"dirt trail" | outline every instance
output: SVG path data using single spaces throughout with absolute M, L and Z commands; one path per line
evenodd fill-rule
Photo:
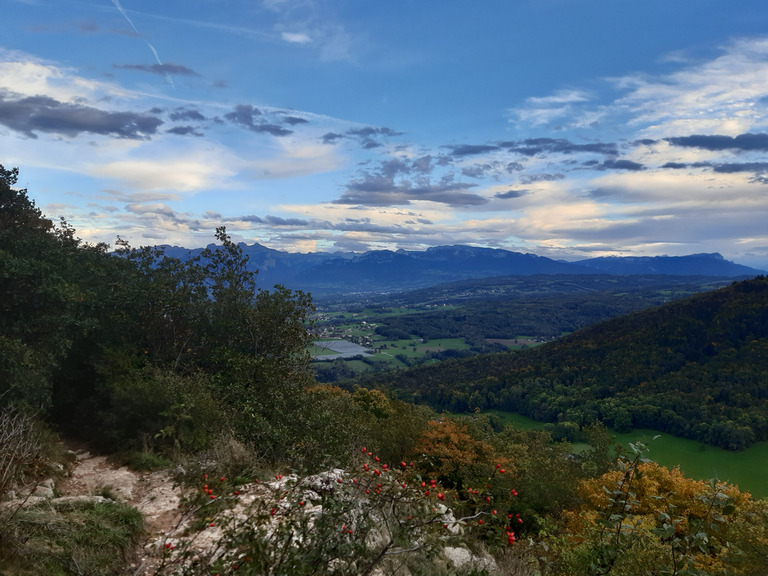
M 147 535 L 143 548 L 139 553 L 139 559 L 132 567 L 137 569 L 136 575 L 149 574 L 151 566 L 150 557 L 158 541 L 175 530 L 180 521 L 178 489 L 174 487 L 173 479 L 167 471 L 141 472 L 133 471 L 124 466 L 115 465 L 106 458 L 83 449 L 75 451 L 75 457 L 70 476 L 59 482 L 56 487 L 59 496 L 106 496 L 130 504 L 140 511 L 144 516 Z

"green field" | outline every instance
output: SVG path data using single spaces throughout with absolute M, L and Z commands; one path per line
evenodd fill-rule
M 737 485 L 740 490 L 750 492 L 755 498 L 768 498 L 768 442 L 758 442 L 742 452 L 732 452 L 702 444 L 696 441 L 675 437 L 668 434 L 652 430 L 639 429 L 626 433 L 614 433 L 616 441 L 626 446 L 630 443 L 643 442 L 648 446 L 647 457 L 661 465 L 670 468 L 677 466 L 688 476 L 695 479 L 704 480 L 715 478 Z M 506 424 L 512 424 L 521 429 L 543 429 L 545 424 L 517 414 L 499 411 L 488 411 L 487 413 L 497 416 Z M 577 449 L 581 446 L 575 445 Z
M 616 434 L 616 440 L 624 444 L 631 442 L 644 442 L 648 447 L 648 457 L 658 463 L 669 468 L 679 465 L 681 470 L 689 477 L 705 480 L 716 478 L 735 484 L 742 490 L 749 492 L 757 498 L 768 498 L 768 442 L 759 442 L 740 452 L 732 452 L 702 444 L 696 441 L 679 438 L 652 430 L 636 430 L 630 433 Z M 653 440 L 656 435 L 660 436 Z

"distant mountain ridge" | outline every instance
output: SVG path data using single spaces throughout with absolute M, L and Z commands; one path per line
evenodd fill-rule
M 720 254 L 696 254 L 688 256 L 626 257 L 604 257 L 571 262 L 560 261 L 541 256 L 498 249 L 458 245 L 433 247 L 424 251 L 378 250 L 362 253 L 338 252 L 292 253 L 271 249 L 257 243 L 250 245 L 241 242 L 240 246 L 249 259 L 249 268 L 259 271 L 258 286 L 269 289 L 276 284 L 321 295 L 349 293 L 376 294 L 406 291 L 463 280 L 499 276 L 546 274 L 610 274 L 623 275 L 646 274 L 691 275 L 729 277 L 753 277 L 765 272 L 725 260 Z M 199 254 L 202 249 L 190 249 L 174 246 L 162 246 L 168 255 L 184 259 Z

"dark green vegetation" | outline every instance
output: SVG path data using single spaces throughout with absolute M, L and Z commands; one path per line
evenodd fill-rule
M 271 292 L 254 290 L 254 274 L 246 270 L 244 257 L 222 229 L 216 233 L 222 245 L 184 263 L 152 248 L 132 249 L 122 242 L 116 256 L 108 253 L 106 245 L 85 246 L 66 223 L 54 228 L 22 191 L 12 189 L 17 173 L 3 170 L 0 185 L 0 318 L 0 397 L 4 403 L 39 411 L 67 433 L 96 443 L 103 450 L 152 447 L 164 450 L 190 450 L 206 448 L 219 431 L 229 428 L 275 453 L 284 455 L 295 446 L 286 436 L 285 410 L 293 411 L 293 397 L 311 381 L 306 351 L 309 340 L 304 324 L 311 307 L 308 296 L 277 287 Z
M 244 520 L 248 526 L 270 527 L 278 512 L 288 530 L 224 531 L 221 544 L 238 562 L 247 555 L 255 561 L 239 565 L 241 574 L 307 574 L 321 566 L 336 575 L 351 566 L 349 558 L 370 558 L 369 567 L 384 557 L 371 547 L 379 512 L 371 511 L 358 536 L 334 519 L 361 519 L 350 504 L 329 490 L 313 501 L 301 484 L 302 474 L 343 467 L 357 474 L 345 486 L 387 496 L 382 511 L 402 502 L 400 489 L 409 491 L 408 506 L 393 516 L 399 522 L 380 552 L 424 575 L 456 573 L 449 567 L 438 573 L 421 543 L 422 527 L 434 525 L 438 552 L 445 533 L 433 515 L 444 504 L 469 528 L 453 542 L 490 554 L 518 573 L 552 576 L 606 574 L 629 576 L 694 573 L 757 576 L 768 558 L 768 503 L 754 500 L 731 485 L 699 483 L 643 462 L 641 446 L 635 456 L 621 458 L 604 426 L 592 424 L 599 416 L 618 427 L 621 412 L 635 397 L 616 373 L 639 374 L 650 393 L 657 389 L 652 377 L 698 369 L 706 385 L 706 367 L 715 361 L 729 393 L 704 401 L 693 386 L 689 391 L 706 408 L 724 406 L 707 424 L 742 427 L 759 437 L 751 409 L 764 401 L 765 377 L 754 365 L 765 353 L 765 279 L 754 280 L 607 323 L 522 353 L 479 356 L 395 374 L 373 383 L 390 385 L 414 398 L 461 410 L 491 406 L 521 410 L 529 405 L 556 422 L 551 432 L 519 429 L 482 416 L 454 420 L 374 388 L 317 385 L 309 362 L 311 302 L 308 295 L 279 287 L 258 291 L 241 249 L 219 228 L 216 245 L 183 262 L 154 248 L 131 248 L 121 242 L 116 253 L 80 242 L 66 222 L 56 226 L 41 214 L 24 190 L 14 189 L 18 172 L 0 167 L 0 498 L 0 574 L 124 574 L 143 530 L 137 513 L 108 499 L 71 503 L 54 498 L 30 506 L 27 499 L 40 477 L 50 477 L 55 432 L 147 467 L 168 462 L 182 465 L 179 479 L 201 503 L 198 524 L 210 528 L 209 515 L 240 521 L 226 509 L 237 502 L 236 493 L 254 478 L 298 472 L 292 491 L 275 489 L 276 505 Z M 160 573 L 205 574 L 207 568 L 166 564 Z M 290 526 L 299 527 L 321 547 L 299 545 Z M 674 393 L 660 415 L 689 409 Z M 577 434 L 585 447 L 574 455 L 570 444 L 552 440 Z M 637 343 L 622 326 L 637 324 L 647 342 Z M 634 346 L 655 363 L 638 370 Z M 321 514 L 310 523 L 303 511 L 322 502 Z M 216 477 L 214 498 L 199 489 Z M 654 367 L 665 358 L 669 368 Z
M 358 301 L 325 299 L 318 302 L 315 329 L 320 336 L 342 338 L 359 344 L 374 352 L 375 356 L 364 359 L 317 363 L 314 367 L 319 381 L 331 382 L 363 372 L 387 370 L 511 349 L 523 349 L 549 341 L 588 325 L 728 284 L 728 279 L 690 276 L 641 275 L 633 276 L 586 275 L 576 277 L 568 275 L 536 275 L 492 278 L 460 282 L 402 294 Z
M 755 441 L 768 439 L 768 278 L 759 277 L 713 291 L 594 325 L 545 346 L 515 354 L 507 353 L 465 359 L 367 378 L 360 383 L 395 390 L 403 397 L 458 412 L 496 408 L 520 413 L 542 421 L 571 423 L 577 428 L 598 420 L 620 432 L 635 428 L 651 428 L 733 450 L 743 449 Z

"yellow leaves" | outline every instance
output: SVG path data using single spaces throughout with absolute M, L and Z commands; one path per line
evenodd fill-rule
M 675 515 L 691 518 L 704 518 L 711 507 L 705 497 L 713 490 L 708 482 L 696 480 L 685 477 L 678 467 L 669 469 L 652 462 L 638 464 L 632 486 L 635 503 L 632 509 L 633 515 L 651 515 L 656 516 L 662 512 L 674 510 Z M 620 471 L 611 471 L 598 478 L 583 481 L 580 487 L 580 494 L 587 502 L 586 507 L 594 509 L 606 507 L 609 503 L 610 494 L 602 488 L 607 487 L 611 492 L 621 481 L 624 473 Z M 740 506 L 751 498 L 749 494 L 740 492 L 737 487 L 723 484 L 722 493 L 730 499 L 733 505 Z
M 491 445 L 483 441 L 472 438 L 466 428 L 447 418 L 440 421 L 429 421 L 428 429 L 421 437 L 418 444 L 417 450 L 423 454 L 428 463 L 426 467 L 431 472 L 441 476 L 452 477 L 461 472 L 474 468 L 487 467 L 490 471 L 498 464 L 507 469 L 511 468 L 510 460 L 498 456 Z

